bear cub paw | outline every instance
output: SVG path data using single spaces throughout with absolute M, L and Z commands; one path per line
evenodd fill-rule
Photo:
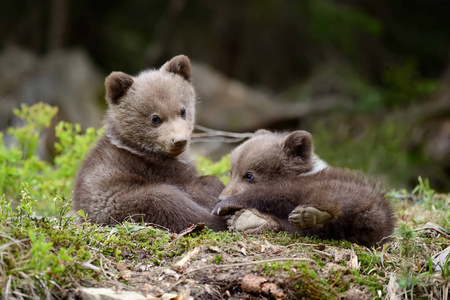
M 313 227 L 333 217 L 331 214 L 325 211 L 322 211 L 314 207 L 301 206 L 297 206 L 289 215 L 289 222 L 297 227 L 297 228 L 302 229 Z
M 233 214 L 227 221 L 229 229 L 233 229 L 244 232 L 250 234 L 260 234 L 267 230 L 273 231 L 279 227 L 277 223 L 273 219 L 273 217 L 269 215 L 261 214 L 258 210 L 254 209 L 241 209 Z

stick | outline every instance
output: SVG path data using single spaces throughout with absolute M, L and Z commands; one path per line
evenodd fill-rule
M 215 267 L 220 268 L 236 267 L 250 265 L 264 263 L 270 262 L 285 261 L 307 261 L 316 263 L 314 262 L 316 261 L 306 258 L 274 258 L 276 259 L 271 259 L 256 261 L 241 263 L 232 264 L 216 265 L 209 265 L 201 267 L 187 271 L 188 274 L 191 273 L 201 270 Z
M 173 269 L 178 272 L 181 272 L 186 266 L 193 257 L 197 255 L 200 251 L 200 247 L 196 247 L 191 251 L 187 253 L 184 257 L 173 266 Z
M 218 141 L 226 143 L 234 143 L 239 142 L 246 139 L 254 136 L 254 133 L 238 133 L 216 130 L 215 130 L 199 125 L 195 125 L 196 129 L 203 132 L 197 133 L 193 133 L 192 138 L 193 136 L 193 142 L 199 142 Z

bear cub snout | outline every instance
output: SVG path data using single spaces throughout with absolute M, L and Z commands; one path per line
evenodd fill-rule
M 138 222 L 142 221 L 159 225 L 175 231 L 180 231 L 193 223 L 204 223 L 213 230 L 226 229 L 226 224 L 222 217 L 210 215 L 211 209 L 217 204 L 219 195 L 223 188 L 222 184 L 217 178 L 210 176 L 199 176 L 186 151 L 190 142 L 195 120 L 195 110 L 196 94 L 191 82 L 191 65 L 189 59 L 182 54 L 173 58 L 157 70 L 145 70 L 135 77 L 121 72 L 113 72 L 105 79 L 106 97 L 108 108 L 104 121 L 105 134 L 87 156 L 80 169 L 75 183 L 74 198 L 75 209 L 84 211 L 90 221 L 102 224 L 113 224 L 121 222 L 129 218 Z
M 380 187 L 360 172 L 330 167 L 315 154 L 312 135 L 305 131 L 295 131 L 291 133 L 273 133 L 266 130 L 258 130 L 254 137 L 240 145 L 231 153 L 231 177 L 229 183 L 220 195 L 220 201 L 213 210 L 213 215 L 231 215 L 229 222 L 231 226 L 252 233 L 261 233 L 265 230 L 297 232 L 304 236 L 314 235 L 326 239 L 344 239 L 366 246 L 372 246 L 379 242 L 384 242 L 386 237 L 392 233 L 395 222 L 394 214 Z

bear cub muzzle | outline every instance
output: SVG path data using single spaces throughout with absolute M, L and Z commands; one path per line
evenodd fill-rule
M 195 120 L 195 110 L 196 94 L 191 82 L 191 67 L 189 59 L 184 54 L 173 58 L 157 70 L 146 70 L 134 77 L 122 72 L 113 72 L 105 79 L 106 97 L 108 108 L 104 121 L 105 134 L 87 156 L 78 173 L 74 190 L 74 205 L 76 210 L 82 209 L 86 214 L 89 221 L 101 224 L 115 224 L 128 220 L 151 223 L 179 232 L 194 223 L 203 223 L 213 230 L 224 230 L 228 227 L 223 217 L 209 214 L 218 201 L 218 197 L 224 187 L 220 180 L 212 176 L 199 176 L 187 152 Z
M 266 130 L 259 130 L 253 137 L 236 148 L 231 155 L 231 179 L 219 197 L 220 201 L 213 210 L 214 215 L 229 216 L 228 224 L 232 228 L 239 229 L 249 233 L 261 233 L 266 230 L 296 232 L 303 236 L 317 236 L 323 239 L 345 240 L 369 247 L 380 243 L 384 243 L 393 230 L 396 219 L 382 189 L 361 172 L 331 167 L 318 157 L 315 153 L 311 134 L 305 131 L 295 131 L 291 133 L 273 133 Z

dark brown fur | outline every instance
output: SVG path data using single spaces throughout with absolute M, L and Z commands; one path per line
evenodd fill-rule
M 229 184 L 222 193 L 221 197 L 222 201 L 216 206 L 214 212 L 221 215 L 228 214 L 240 209 L 254 208 L 263 213 L 268 214 L 277 224 L 275 231 L 282 230 L 299 233 L 305 236 L 315 235 L 324 239 L 344 239 L 366 246 L 372 246 L 379 242 L 392 233 L 395 222 L 393 213 L 380 188 L 361 173 L 342 169 L 328 167 L 314 154 L 311 134 L 303 131 L 294 132 L 288 135 L 271 133 L 264 131 L 234 150 L 231 157 L 232 167 L 232 176 Z M 288 221 L 289 214 L 298 206 L 313 207 L 331 214 L 332 218 L 314 227 L 300 230 Z M 253 178 L 249 183 L 245 178 L 247 173 L 251 173 Z
M 193 223 L 203 223 L 215 230 L 226 230 L 226 224 L 222 217 L 210 215 L 210 212 L 216 204 L 223 185 L 217 178 L 209 176 L 199 177 L 195 168 L 190 162 L 185 150 L 189 142 L 194 122 L 196 96 L 190 81 L 190 62 L 186 56 L 177 56 L 167 63 L 160 70 L 144 72 L 135 77 L 119 72 L 113 72 L 105 81 L 109 107 L 105 120 L 105 134 L 87 157 L 79 171 L 75 185 L 74 196 L 75 209 L 84 211 L 90 221 L 102 224 L 115 224 L 128 218 L 160 225 L 177 232 L 181 231 Z M 155 124 L 152 120 L 156 115 L 162 122 Z

